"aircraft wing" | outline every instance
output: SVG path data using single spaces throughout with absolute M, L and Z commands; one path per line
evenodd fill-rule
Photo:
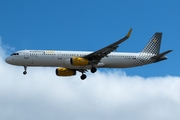
M 91 61 L 96 64 L 100 62 L 99 61 L 104 57 L 107 57 L 108 54 L 115 50 L 120 46 L 117 46 L 129 38 L 132 31 L 132 28 L 131 28 L 125 37 L 107 46 L 101 49 L 89 54 L 83 57 Z

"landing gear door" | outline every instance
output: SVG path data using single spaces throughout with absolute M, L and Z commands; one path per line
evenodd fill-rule
M 27 50 L 24 54 L 24 59 L 29 59 L 29 52 Z
M 57 54 L 57 57 L 60 61 L 62 59 L 62 55 L 59 51 Z

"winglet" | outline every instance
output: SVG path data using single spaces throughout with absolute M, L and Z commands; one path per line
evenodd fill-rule
M 129 38 L 132 31 L 132 27 L 127 34 L 126 37 Z

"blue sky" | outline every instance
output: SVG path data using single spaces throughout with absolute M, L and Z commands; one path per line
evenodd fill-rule
M 168 54 L 168 60 L 159 63 L 141 67 L 127 69 L 123 69 L 128 75 L 138 75 L 146 77 L 154 76 L 179 75 L 178 59 L 177 56 L 179 53 L 179 37 L 178 33 L 180 30 L 180 16 L 178 12 L 180 9 L 178 0 L 171 1 L 155 0 L 148 1 L 146 0 L 133 1 L 125 0 L 127 1 L 112 0 L 114 1 L 106 0 L 101 1 L 93 0 L 89 1 L 79 0 L 75 1 L 71 0 L 63 1 L 55 0 L 51 1 L 45 0 L 38 0 L 40 1 L 32 0 L 26 1 L 22 0 L 12 1 L 1 0 L 0 9 L 0 13 L 1 17 L 0 22 L 0 34 L 3 44 L 5 44 L 15 48 L 12 52 L 23 49 L 44 49 L 67 50 L 88 50 L 95 51 L 121 38 L 125 35 L 130 28 L 134 28 L 129 40 L 121 44 L 117 51 L 128 52 L 140 52 L 155 32 L 163 32 L 163 37 L 162 41 L 161 52 L 170 49 L 174 50 L 172 53 Z

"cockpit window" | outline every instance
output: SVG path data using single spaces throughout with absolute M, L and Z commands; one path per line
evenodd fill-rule
M 19 53 L 15 53 L 11 54 L 11 56 L 14 55 L 19 55 Z

